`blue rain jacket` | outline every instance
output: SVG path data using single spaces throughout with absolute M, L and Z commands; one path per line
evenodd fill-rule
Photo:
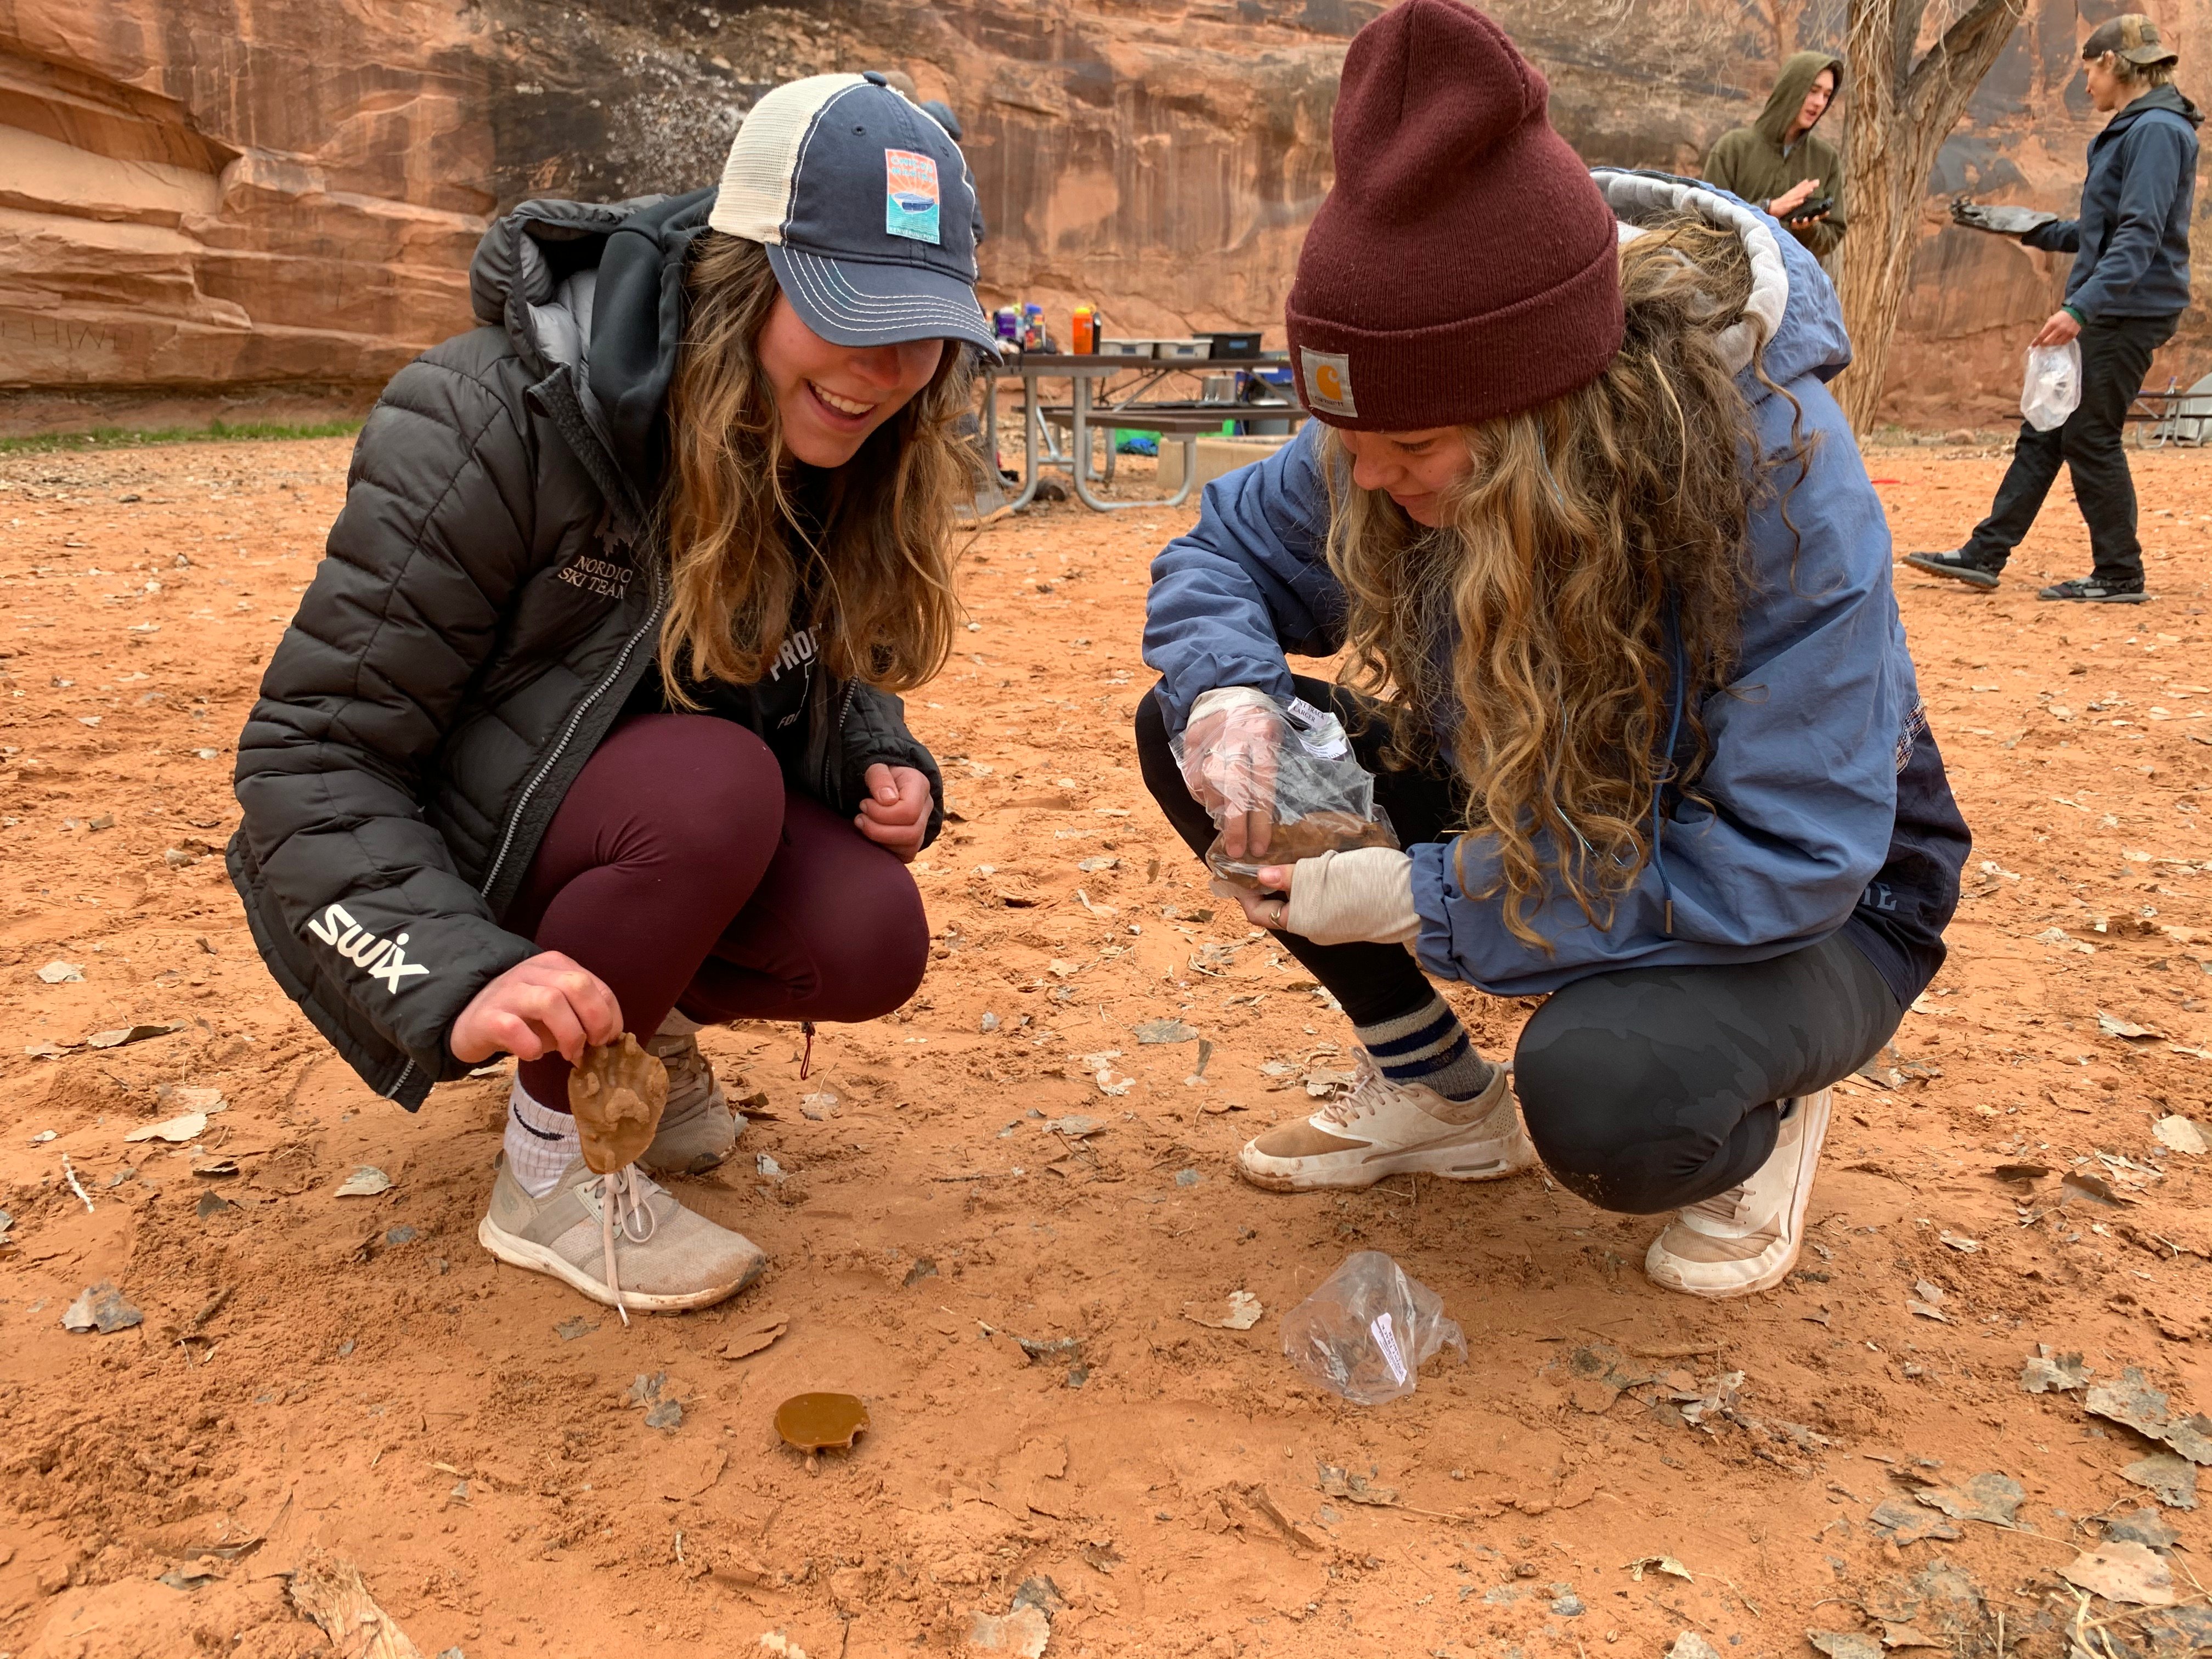
M 1545 993 L 1597 971 L 1642 966 L 1752 962 L 1777 957 L 1845 928 L 1908 1004 L 1937 970 L 1969 842 L 1924 719 L 1891 581 L 1891 537 L 1848 422 L 1825 386 L 1851 355 L 1833 288 L 1802 244 L 1757 214 L 1782 252 L 1788 288 L 1779 326 L 1764 349 L 1765 374 L 1796 398 L 1813 451 L 1784 517 L 1778 493 L 1797 473 L 1787 462 L 1753 505 L 1750 532 L 1755 595 L 1744 607 L 1740 670 L 1728 692 L 1707 697 L 1702 711 L 1715 750 L 1697 786 L 1711 811 L 1668 795 L 1662 848 L 1601 928 L 1559 896 L 1530 917 L 1549 950 L 1524 943 L 1503 925 L 1504 894 L 1478 899 L 1493 877 L 1495 848 L 1479 835 L 1464 838 L 1465 889 L 1455 876 L 1452 842 L 1410 848 L 1424 969 L 1503 996 Z M 1292 695 L 1286 653 L 1330 655 L 1342 646 L 1346 599 L 1325 562 L 1327 492 L 1317 463 L 1317 426 L 1276 453 L 1206 486 L 1200 523 L 1155 558 L 1144 643 L 1171 732 L 1181 730 L 1197 696 L 1213 687 L 1250 685 L 1283 700 Z M 1792 407 L 1746 373 L 1742 379 L 1763 450 L 1779 462 L 1792 447 Z

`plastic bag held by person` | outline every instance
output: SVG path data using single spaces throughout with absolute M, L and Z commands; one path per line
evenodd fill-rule
M 2079 405 L 2081 383 L 2081 356 L 2078 339 L 2057 347 L 2031 347 L 2028 351 L 2026 378 L 2020 407 L 2025 418 L 2037 431 L 2050 431 L 2063 424 Z
M 1443 1315 L 1442 1299 L 1379 1251 L 1354 1253 L 1282 1322 L 1283 1352 L 1304 1376 L 1358 1405 L 1378 1405 L 1414 1393 L 1419 1368 L 1447 1345 L 1456 1350 L 1463 1364 L 1468 1358 L 1462 1327 Z
M 1387 815 L 1374 801 L 1374 778 L 1357 763 L 1340 719 L 1297 698 L 1282 704 L 1253 688 L 1209 690 L 1198 699 L 1184 732 L 1170 744 L 1186 784 L 1208 810 L 1219 833 L 1206 858 L 1215 875 L 1251 889 L 1260 867 L 1360 847 L 1399 847 Z

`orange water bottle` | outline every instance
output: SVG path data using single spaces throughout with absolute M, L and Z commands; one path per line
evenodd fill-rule
M 1095 311 L 1092 307 L 1086 305 L 1076 307 L 1073 314 L 1072 349 L 1074 354 L 1085 355 L 1095 353 L 1097 349 Z

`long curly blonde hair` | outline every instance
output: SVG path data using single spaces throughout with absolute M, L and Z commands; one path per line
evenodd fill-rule
M 1748 259 L 1736 235 L 1686 215 L 1650 228 L 1620 254 L 1627 330 L 1621 350 L 1598 380 L 1535 410 L 1461 429 L 1474 465 L 1443 498 L 1440 527 L 1418 526 L 1384 493 L 1356 488 L 1340 439 L 1324 439 L 1322 471 L 1332 498 L 1328 560 L 1348 596 L 1346 683 L 1382 700 L 1395 761 L 1435 763 L 1438 730 L 1470 796 L 1464 830 L 1491 838 L 1499 853 L 1498 878 L 1479 899 L 1504 892 L 1504 921 L 1519 939 L 1548 949 L 1529 917 L 1557 893 L 1602 927 L 1649 857 L 1655 793 L 1668 787 L 1692 795 L 1712 750 L 1700 704 L 1731 678 L 1749 580 L 1746 546 L 1751 501 L 1764 477 L 1747 404 L 1714 338 L 1742 318 L 1753 283 Z M 1685 678 L 1678 764 L 1664 754 L 1674 716 L 1678 635 Z
M 658 649 L 666 695 L 678 706 L 697 708 L 700 683 L 750 684 L 762 678 L 792 632 L 815 628 L 829 672 L 893 690 L 909 690 L 932 678 L 949 655 L 958 616 L 950 555 L 956 503 L 972 490 L 972 465 L 954 430 L 970 394 L 965 353 L 949 341 L 934 379 L 803 501 L 795 491 L 772 388 L 759 366 L 755 344 L 780 291 L 763 246 L 747 240 L 708 230 L 694 241 L 684 275 L 686 325 L 669 398 L 672 462 L 661 514 L 673 588 Z

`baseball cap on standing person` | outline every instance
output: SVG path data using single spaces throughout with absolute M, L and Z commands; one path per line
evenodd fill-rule
M 957 338 L 995 353 L 997 343 L 972 289 L 976 277 L 974 188 L 960 149 L 942 126 L 887 84 L 882 72 L 811 76 L 774 88 L 749 112 L 732 146 L 708 223 L 712 229 L 763 244 L 782 292 L 811 330 L 836 344 L 861 347 L 932 338 Z
M 2138 14 L 2127 14 L 2109 20 L 2094 30 L 2084 43 L 2081 56 L 2085 61 L 2095 59 L 2110 52 L 2126 63 L 2140 67 L 2178 62 L 2178 52 L 2162 41 L 2157 25 L 2150 17 Z

